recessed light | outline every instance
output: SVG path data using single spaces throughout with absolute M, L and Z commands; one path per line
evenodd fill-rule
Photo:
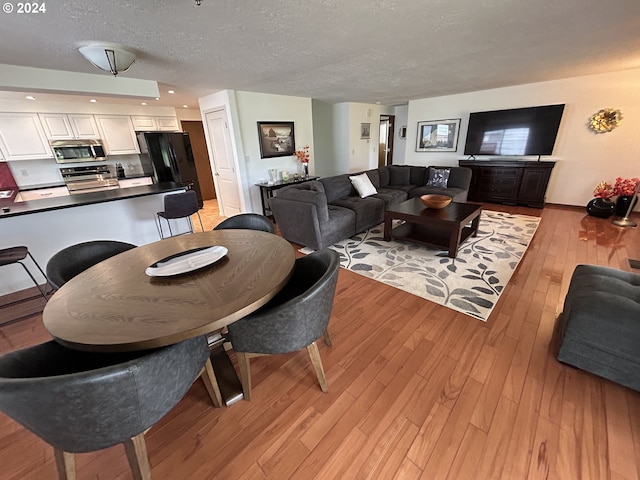
M 31 100 L 35 100 L 35 97 L 34 97 L 30 95 L 29 95 L 25 97 L 26 99 Z
M 158 100 L 156 101 L 160 100 L 160 97 L 156 97 L 155 100 Z
M 145 102 L 141 102 L 141 105 L 145 106 L 148 104 Z
M 168 90 L 169 95 L 170 94 L 174 94 L 176 92 L 173 90 Z
M 188 108 L 188 105 L 184 104 L 186 105 L 183 105 L 183 108 Z
M 90 99 L 90 102 L 93 103 L 97 103 L 97 100 L 95 99 Z

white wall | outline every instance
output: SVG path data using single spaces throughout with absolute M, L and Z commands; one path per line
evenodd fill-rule
M 591 199 L 594 187 L 602 180 L 614 181 L 617 176 L 628 177 L 640 177 L 640 143 L 637 138 L 640 133 L 640 68 L 612 73 L 573 78 L 442 97 L 409 101 L 408 110 L 406 152 L 402 163 L 416 165 L 456 165 L 463 156 L 468 120 L 470 112 L 513 108 L 560 103 L 566 104 L 553 156 L 542 158 L 556 161 L 547 192 L 547 202 L 551 203 L 580 206 L 585 205 Z M 457 152 L 445 153 L 415 152 L 417 122 L 461 117 L 461 126 Z M 595 134 L 587 128 L 588 118 L 599 110 L 606 107 L 619 108 L 623 114 L 622 124 L 612 132 L 604 134 Z
M 334 175 L 336 160 L 334 146 L 335 145 L 333 123 L 333 116 L 334 110 L 333 105 L 316 100 L 312 100 L 312 116 L 313 128 L 314 150 L 314 174 L 323 177 Z
M 395 123 L 394 141 L 393 148 L 393 164 L 403 164 L 407 148 L 407 139 L 399 136 L 400 128 L 407 125 L 408 109 L 408 105 L 403 105 L 394 107 Z

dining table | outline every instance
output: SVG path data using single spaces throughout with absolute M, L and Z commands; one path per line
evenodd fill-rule
M 56 341 L 67 347 L 84 351 L 105 352 L 135 351 L 166 346 L 200 335 L 209 335 L 223 330 L 225 326 L 259 309 L 275 296 L 286 284 L 292 274 L 295 262 L 295 253 L 291 244 L 280 236 L 260 231 L 240 229 L 226 229 L 180 235 L 137 247 L 105 260 L 89 268 L 67 282 L 50 298 L 43 311 L 43 324 Z M 217 348 L 212 349 L 212 359 L 225 403 L 229 404 L 242 397 L 242 389 L 228 356 L 219 341 Z M 223 247 L 224 255 L 194 269 L 185 268 L 178 273 L 157 268 L 169 259 L 206 247 Z

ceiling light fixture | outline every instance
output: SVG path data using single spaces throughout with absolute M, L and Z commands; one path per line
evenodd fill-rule
M 195 0 L 197 6 L 200 6 L 201 4 L 201 0 Z
M 97 100 L 95 99 L 90 99 L 90 101 L 89 99 L 90 103 L 97 103 Z
M 170 94 L 174 94 L 176 92 L 173 90 L 168 90 L 169 95 Z
M 128 70 L 135 61 L 135 55 L 130 51 L 118 45 L 105 43 L 103 44 L 93 44 L 85 46 L 79 48 L 80 53 L 91 63 L 98 68 L 115 76 Z
M 35 100 L 35 97 L 34 97 L 30 95 L 29 95 L 25 97 L 26 99 L 31 100 Z

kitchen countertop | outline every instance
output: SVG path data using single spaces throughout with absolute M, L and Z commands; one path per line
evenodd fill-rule
M 10 198 L 0 198 L 0 219 L 3 218 L 81 206 L 158 194 L 184 189 L 186 188 L 184 185 L 171 182 L 164 183 L 117 189 L 89 193 L 75 194 L 31 201 L 13 202 L 17 193 L 17 189 Z M 4 211 L 7 207 L 9 211 Z

